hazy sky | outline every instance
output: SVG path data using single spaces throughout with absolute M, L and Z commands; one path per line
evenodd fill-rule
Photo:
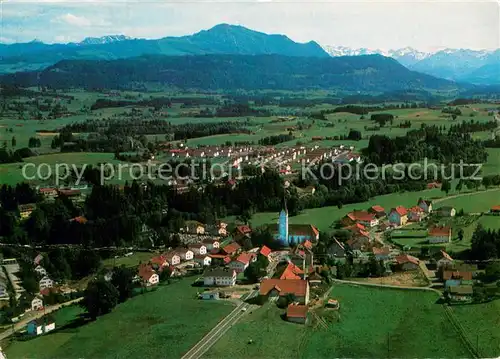
M 361 1 L 318 1 L 314 0 L 304 1 L 256 0 L 248 1 L 170 1 L 60 0 L 46 1 L 2 0 L 2 16 L 0 42 L 25 42 L 37 39 L 46 42 L 60 42 L 79 41 L 88 36 L 102 36 L 108 34 L 123 34 L 133 37 L 152 38 L 185 35 L 223 23 L 237 24 L 268 33 L 282 33 L 294 40 L 302 42 L 314 40 L 321 44 L 388 49 L 408 46 L 427 51 L 445 47 L 454 48 L 491 49 L 500 47 L 500 0 L 478 1 L 448 1 L 438 0 L 424 1 L 392 0 L 378 1 L 369 0 Z

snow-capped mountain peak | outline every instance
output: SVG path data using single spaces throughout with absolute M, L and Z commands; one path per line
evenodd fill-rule
M 79 44 L 83 45 L 87 45 L 104 44 L 115 42 L 127 40 L 130 40 L 131 38 L 127 36 L 123 35 L 106 35 L 108 36 L 98 37 L 88 37 L 83 40 Z

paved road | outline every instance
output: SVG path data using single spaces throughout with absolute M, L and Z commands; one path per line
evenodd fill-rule
M 23 329 L 27 324 L 29 322 L 34 319 L 39 318 L 51 312 L 58 310 L 64 306 L 78 302 L 82 299 L 82 297 L 70 301 L 55 305 L 45 307 L 45 310 L 28 314 L 24 318 L 18 322 L 14 324 L 13 328 L 11 327 L 0 333 L 0 341 L 8 337 L 17 331 Z
M 353 281 L 335 279 L 332 281 L 336 282 L 349 284 L 367 286 L 385 288 L 399 289 L 406 290 L 428 291 L 430 291 L 440 294 L 438 295 L 442 295 L 442 292 L 436 289 L 429 287 L 430 286 L 424 287 L 415 287 L 405 286 L 387 285 L 372 283 L 367 283 L 363 282 Z
M 185 354 L 181 359 L 195 359 L 199 358 L 204 354 L 244 315 L 259 307 L 259 306 L 250 304 L 243 302 L 236 307 L 233 311 L 222 320 L 206 335 Z

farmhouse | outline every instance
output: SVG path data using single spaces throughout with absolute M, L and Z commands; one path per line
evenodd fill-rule
M 419 206 L 415 206 L 413 207 L 408 209 L 408 221 L 413 222 L 421 222 L 423 219 L 425 214 L 424 210 L 420 207 Z
M 194 254 L 195 255 L 205 255 L 207 252 L 207 248 L 204 244 L 200 243 L 196 243 L 188 246 L 188 247 Z
M 436 226 L 438 227 L 433 227 L 428 230 L 428 239 L 429 243 L 446 243 L 450 242 L 451 238 L 451 227 L 447 226 Z
M 389 222 L 394 225 L 398 226 L 402 226 L 406 224 L 408 220 L 408 213 L 407 209 L 401 206 L 399 206 L 395 208 L 392 208 L 389 214 Z
M 49 332 L 55 329 L 55 320 L 50 316 L 44 316 L 44 317 L 30 321 L 27 325 L 27 333 L 31 335 L 41 335 Z
M 302 324 L 306 324 L 308 320 L 308 307 L 307 305 L 303 305 L 295 304 L 291 303 L 287 308 L 286 315 L 286 317 L 288 321 Z
M 223 268 L 209 268 L 205 270 L 203 275 L 204 285 L 209 286 L 233 286 L 236 284 L 236 280 L 237 274 L 233 269 Z
M 373 227 L 379 224 L 379 220 L 376 218 L 375 214 L 364 211 L 354 211 L 347 214 L 342 220 L 342 224 L 345 226 L 353 225 L 359 223 L 365 226 L 369 227 Z
M 264 279 L 261 284 L 259 291 L 259 295 L 263 298 L 272 298 L 274 297 L 292 295 L 295 301 L 299 302 L 299 304 L 304 304 L 306 305 L 309 301 L 309 284 L 306 280 L 296 279 L 285 280 L 277 279 Z
M 495 206 L 491 207 L 490 212 L 492 214 L 496 215 L 500 215 L 500 205 Z
M 396 262 L 401 269 L 405 271 L 410 270 L 415 270 L 419 268 L 419 259 L 415 257 L 405 254 L 406 255 L 401 255 L 396 257 Z
M 428 200 L 419 199 L 417 205 L 419 207 L 427 214 L 430 214 L 432 211 L 432 201 Z
M 443 268 L 449 267 L 453 265 L 453 260 L 451 256 L 447 253 L 445 251 L 441 250 L 440 252 L 440 256 L 437 259 L 436 264 L 438 269 Z

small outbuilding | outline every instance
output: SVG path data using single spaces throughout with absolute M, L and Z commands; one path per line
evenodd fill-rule
M 287 320 L 291 322 L 303 324 L 306 324 L 308 321 L 308 306 L 306 305 L 295 304 L 291 304 L 287 307 L 286 316 Z

